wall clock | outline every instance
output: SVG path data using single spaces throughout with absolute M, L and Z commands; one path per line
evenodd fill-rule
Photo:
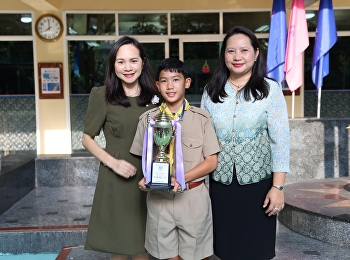
M 38 37 L 42 40 L 48 42 L 54 42 L 58 40 L 61 36 L 63 32 L 63 25 L 60 19 L 56 16 L 52 14 L 44 14 L 37 19 L 35 26 L 35 30 Z

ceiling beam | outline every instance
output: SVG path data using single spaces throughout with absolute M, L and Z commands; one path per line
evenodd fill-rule
M 21 1 L 35 9 L 39 11 L 52 10 L 59 10 L 60 2 L 60 0 L 21 0 Z

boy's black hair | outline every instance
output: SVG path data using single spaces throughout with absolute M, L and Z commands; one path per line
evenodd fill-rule
M 184 76 L 185 79 L 189 77 L 188 74 L 188 69 L 186 65 L 180 60 L 176 58 L 166 58 L 159 63 L 157 71 L 156 80 L 159 80 L 160 71 L 167 70 L 171 72 L 175 72 L 173 71 L 180 73 Z

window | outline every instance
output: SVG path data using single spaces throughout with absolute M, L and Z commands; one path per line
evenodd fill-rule
M 219 13 L 171 13 L 171 34 L 219 34 Z
M 114 43 L 113 41 L 68 41 L 69 49 L 69 68 L 70 76 L 71 94 L 89 94 L 92 87 L 96 86 L 100 86 L 104 85 L 105 71 L 107 58 L 111 48 Z
M 163 13 L 150 14 L 145 13 L 145 14 L 118 14 L 119 34 L 122 35 L 162 35 L 167 34 L 167 14 Z
M 0 95 L 9 95 L 30 94 L 34 94 L 34 78 L 33 55 L 33 45 L 31 41 L 12 41 L 8 42 L 4 41 L 0 41 L 0 71 L 7 77 L 0 77 Z
M 70 35 L 115 35 L 115 14 L 67 14 L 67 34 Z
M 221 43 L 219 42 L 184 42 L 184 61 L 187 66 L 189 71 L 189 75 L 192 80 L 190 88 L 186 90 L 186 95 L 190 94 L 195 95 L 198 97 L 195 101 L 199 102 L 204 88 L 206 84 L 210 79 L 216 66 L 219 55 Z
M 152 68 L 155 74 L 158 67 L 158 65 L 165 57 L 164 52 L 165 54 L 165 44 L 163 43 L 143 43 L 141 42 Z
M 269 29 L 270 21 L 270 12 L 236 12 L 234 13 L 223 13 L 223 33 L 226 34 L 232 27 L 237 26 L 244 26 L 256 33 L 268 33 L 270 28 Z
M 16 13 L 17 14 L 0 14 L 0 35 L 32 35 L 32 26 L 31 22 L 32 22 L 31 14 L 27 14 L 27 13 L 20 14 Z

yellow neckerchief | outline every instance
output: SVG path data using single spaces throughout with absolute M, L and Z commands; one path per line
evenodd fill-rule
M 183 107 L 185 107 L 185 111 L 189 109 L 190 107 L 190 106 L 189 102 L 185 99 L 184 98 L 185 106 L 181 106 L 179 110 L 174 114 L 172 113 L 168 107 L 168 106 L 165 107 L 165 111 L 166 113 L 172 120 L 180 117 L 182 113 L 183 109 Z M 167 155 L 168 159 L 169 157 L 170 169 L 170 175 L 172 175 L 172 172 L 174 160 L 174 139 L 173 137 L 169 145 L 169 152 Z M 160 111 L 162 112 L 162 106 L 163 105 L 159 106 Z M 182 120 L 182 118 L 179 119 Z

